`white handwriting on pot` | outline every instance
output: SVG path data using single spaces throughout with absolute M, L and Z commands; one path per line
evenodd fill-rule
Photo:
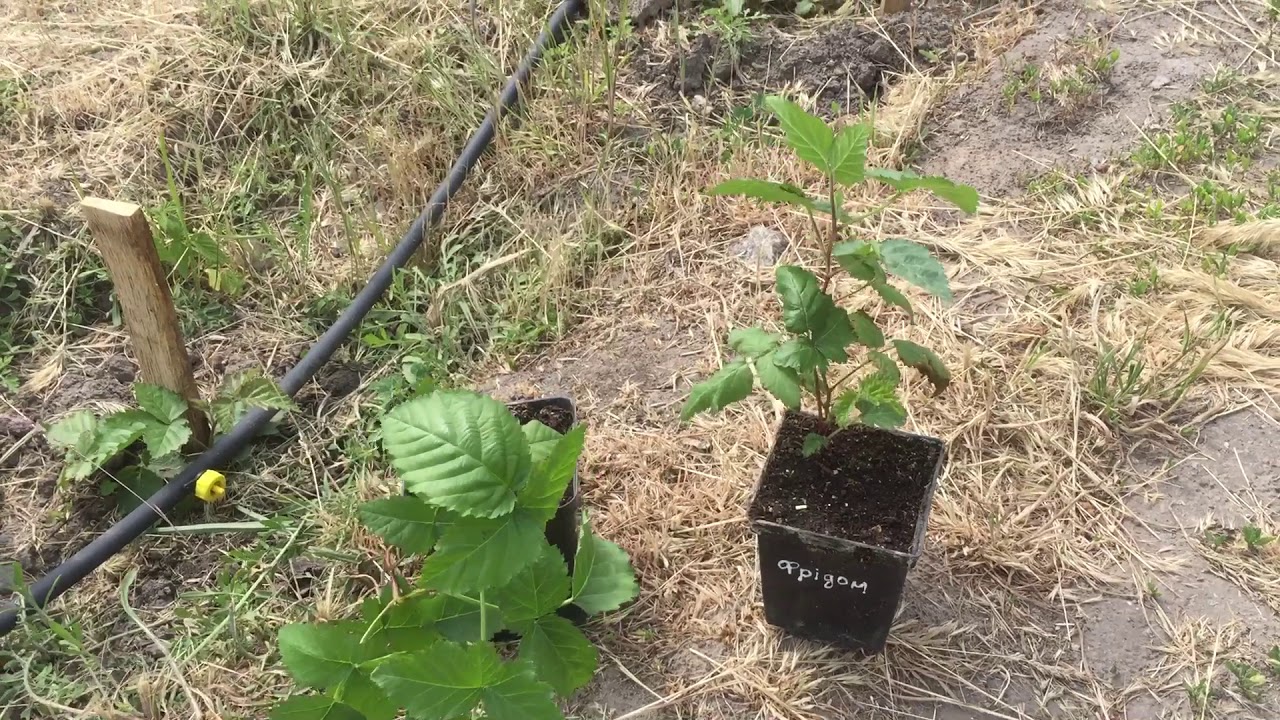
M 812 569 L 801 567 L 800 563 L 789 560 L 780 560 L 777 564 L 779 568 L 801 583 L 810 581 L 820 583 L 823 588 L 828 589 L 839 587 L 847 587 L 853 590 L 859 590 L 865 595 L 868 587 L 866 582 L 853 581 L 846 577 L 823 572 L 816 568 Z

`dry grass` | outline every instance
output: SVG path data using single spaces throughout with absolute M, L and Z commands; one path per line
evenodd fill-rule
M 885 332 L 936 347 L 956 376 L 949 393 L 929 399 L 922 382 L 910 386 L 910 429 L 946 439 L 952 458 L 934 504 L 927 545 L 885 655 L 865 660 L 773 632 L 762 620 L 753 543 L 743 512 L 771 439 L 778 409 L 759 399 L 682 427 L 674 419 L 687 385 L 719 365 L 726 330 L 776 315 L 769 274 L 734 260 L 728 246 L 754 224 L 774 225 L 793 239 L 786 262 L 816 262 L 803 217 L 744 201 L 706 198 L 700 189 L 728 175 L 764 175 L 805 185 L 813 176 L 747 130 L 731 135 L 692 108 L 649 108 L 649 87 L 622 86 L 613 115 L 603 91 L 604 56 L 621 44 L 592 34 L 539 75 L 539 97 L 451 210 L 434 260 L 398 297 L 443 346 L 464 340 L 475 350 L 450 366 L 503 393 L 572 391 L 591 430 L 583 472 L 597 528 L 632 552 L 644 587 L 638 604 L 596 628 L 606 673 L 578 710 L 618 718 L 1119 717 L 1130 695 L 1186 696 L 1182 683 L 1213 675 L 1223 653 L 1241 643 L 1239 629 L 1161 617 L 1165 663 L 1133 687 L 1118 688 L 1080 656 L 1091 600 L 1125 592 L 1134 566 L 1158 573 L 1168 565 L 1135 542 L 1127 499 L 1148 486 L 1127 453 L 1138 437 L 1176 446 L 1182 430 L 1247 401 L 1272 409 L 1280 388 L 1280 311 L 1275 220 L 1226 226 L 1178 206 L 1192 192 L 1175 177 L 1120 162 L 1086 178 L 1052 183 L 1017 199 L 986 198 L 978 215 L 964 219 L 924 196 L 908 198 L 866 233 L 917 238 L 943 253 L 958 300 L 947 308 L 920 299 L 916 324 L 871 302 Z M 49 237 L 79 235 L 71 187 L 155 204 L 166 198 L 156 139 L 163 129 L 180 155 L 205 167 L 188 179 L 196 220 L 225 230 L 253 281 L 244 316 L 195 340 L 208 355 L 246 355 L 278 367 L 313 334 L 299 318 L 316 298 L 359 277 L 422 201 L 531 31 L 542 4 L 480 12 L 482 42 L 458 61 L 449 49 L 473 37 L 466 11 L 440 5 L 387 8 L 367 2 L 324 4 L 346 39 L 335 53 L 320 52 L 285 4 L 268 13 L 218 18 L 209 7 L 132 7 L 117 2 L 9 8 L 0 43 L 17 51 L 0 68 L 35 81 L 0 140 L 0 201 Z M 374 379 L 399 374 L 401 357 L 352 351 L 343 361 L 369 363 L 355 393 L 335 400 L 318 391 L 293 422 L 297 440 L 259 449 L 236 484 L 244 491 L 214 519 L 244 519 L 238 508 L 287 518 L 285 529 L 257 537 L 151 539 L 116 559 L 64 605 L 85 626 L 89 643 L 32 658 L 57 672 L 18 685 L 38 717 L 258 717 L 287 683 L 269 652 L 274 625 L 294 617 L 341 617 L 382 575 L 382 549 L 351 520 L 355 502 L 384 493 L 390 480 L 363 437 L 379 401 Z M 1029 27 L 1025 12 L 984 16 L 972 41 L 980 62 L 948 71 L 908 71 L 877 109 L 876 165 L 903 166 L 947 92 L 980 72 Z M 123 337 L 97 324 L 74 336 L 65 315 L 38 333 L 22 407 L 57 413 L 59 393 L 123 348 Z M 56 464 L 41 450 L 3 486 L 19 545 L 64 553 L 76 539 L 40 548 L 66 498 L 42 496 L 36 485 Z M 138 613 L 168 654 L 121 614 L 121 625 L 94 622 L 91 610 L 118 606 L 118 584 L 135 563 L 158 588 L 173 556 L 184 579 Z M 512 371 L 494 326 L 515 317 L 568 336 Z M 1257 557 L 1206 555 L 1223 573 L 1280 609 L 1280 578 Z M 278 117 L 286 88 L 292 105 L 325 121 L 289 125 L 300 137 L 248 137 L 242 130 Z M 307 253 L 298 243 L 299 175 L 283 159 L 307 157 L 316 179 Z M 1274 73 L 1250 76 L 1242 106 L 1273 107 L 1279 90 Z M 247 158 L 275 180 L 294 178 L 280 201 L 239 172 Z M 69 294 L 75 274 L 63 272 L 41 289 L 40 314 Z M 682 136 L 627 132 L 678 115 Z M 644 42 L 675 49 L 679 29 L 661 22 Z M 237 206 L 257 209 L 245 226 L 220 225 Z M 204 385 L 214 386 L 227 367 L 202 369 Z M 1212 262 L 1224 248 L 1236 254 L 1221 273 Z M 364 95 L 365 71 L 385 96 Z M 1169 209 L 1157 219 L 1147 211 L 1154 197 Z M 236 628 L 218 625 L 233 602 Z M 263 243 L 271 266 L 253 269 Z M 874 203 L 870 189 L 849 202 Z M 1158 283 L 1134 290 L 1154 270 Z M 1137 382 L 1118 381 L 1133 366 Z

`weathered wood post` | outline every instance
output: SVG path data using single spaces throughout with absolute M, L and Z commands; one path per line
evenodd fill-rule
M 193 442 L 207 447 L 211 430 L 204 414 L 194 406 L 199 395 L 164 270 L 161 264 L 149 224 L 141 207 L 134 204 L 97 198 L 87 198 L 81 201 L 81 210 L 108 271 L 120 302 L 131 343 L 136 354 L 144 381 L 164 387 L 186 398 L 192 405 L 188 413 Z

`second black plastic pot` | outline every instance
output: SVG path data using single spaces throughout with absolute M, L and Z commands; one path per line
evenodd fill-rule
M 945 463 L 945 445 L 936 438 L 861 426 L 840 432 L 858 434 L 854 447 L 875 446 L 879 456 L 858 458 L 857 465 L 868 470 L 862 477 L 836 478 L 841 482 L 866 482 L 877 466 L 897 475 L 907 470 L 914 482 L 905 483 L 900 500 L 903 512 L 913 514 L 916 520 L 908 547 L 896 549 L 850 538 L 865 535 L 851 525 L 822 532 L 806 527 L 805 505 L 797 503 L 780 522 L 776 502 L 770 507 L 761 499 L 779 482 L 787 482 L 787 492 L 804 493 L 807 486 L 817 498 L 834 480 L 820 471 L 817 463 L 797 462 L 799 448 L 779 447 L 785 437 L 803 436 L 794 426 L 815 421 L 812 415 L 787 412 L 758 482 L 749 515 L 757 540 L 763 598 L 766 621 L 795 635 L 873 654 L 883 649 L 903 593 L 907 574 L 921 554 L 932 498 Z M 833 452 L 831 446 L 820 452 Z

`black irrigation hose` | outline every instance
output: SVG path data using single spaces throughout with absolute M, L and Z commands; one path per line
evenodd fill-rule
M 329 359 L 391 285 L 395 271 L 406 265 L 425 239 L 426 230 L 439 221 L 449 200 L 455 194 L 495 135 L 497 122 L 518 104 L 521 89 L 547 49 L 561 43 L 570 22 L 586 11 L 585 0 L 563 0 L 503 89 L 500 96 L 431 197 L 427 207 L 336 322 L 316 342 L 307 353 L 280 381 L 280 388 L 292 398 Z M 258 409 L 247 414 L 229 433 L 221 437 L 157 493 L 29 588 L 28 612 L 57 598 L 149 529 L 192 492 L 195 481 L 204 471 L 225 465 L 257 436 L 276 411 Z M 0 638 L 14 629 L 23 611 L 14 607 L 0 613 Z

